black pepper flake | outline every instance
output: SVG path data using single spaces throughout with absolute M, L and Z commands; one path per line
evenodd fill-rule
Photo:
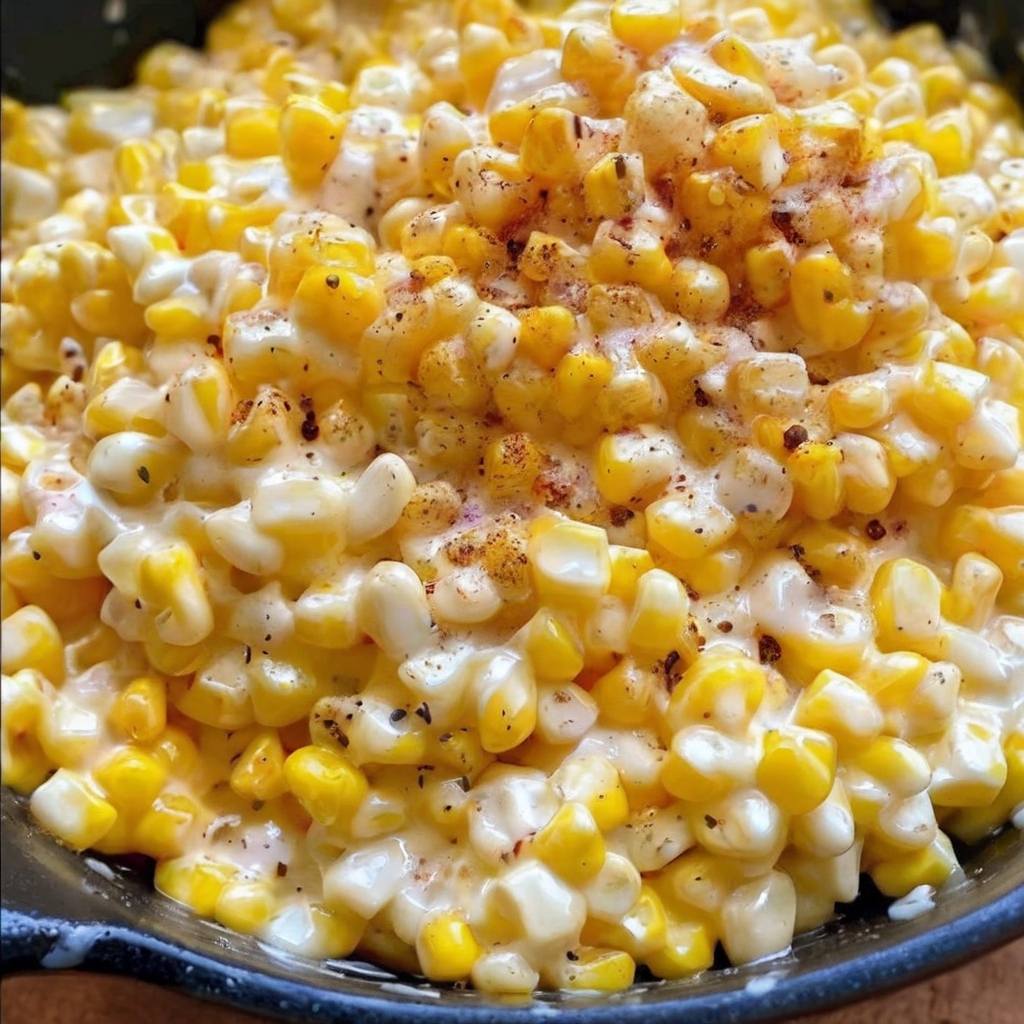
M 438 739 L 439 742 L 444 743 L 450 741 L 452 737 L 452 732 L 446 732 L 439 736 Z
M 276 873 L 277 877 L 282 878 L 287 876 L 288 870 L 288 864 L 279 861 L 276 866 Z
M 621 180 L 625 178 L 627 170 L 624 156 L 621 154 L 617 154 L 614 159 L 614 167 L 617 180 Z
M 41 560 L 41 554 L 37 551 L 33 550 L 32 555 L 33 559 L 37 561 Z
M 772 636 L 766 634 L 759 636 L 758 643 L 759 660 L 764 664 L 772 664 L 778 661 L 782 655 L 781 647 L 777 639 Z
M 150 474 L 148 468 L 145 466 L 139 466 L 136 472 L 139 478 L 146 484 L 150 484 Z
M 254 800 L 251 805 L 251 809 L 257 812 L 261 810 L 264 805 L 264 801 L 260 800 Z
M 463 776 L 458 779 L 458 783 L 463 792 L 468 792 L 470 788 L 470 782 L 467 776 Z
M 424 787 L 424 776 L 421 774 L 417 776 L 417 782 L 418 788 L 423 789 Z
M 694 398 L 695 404 L 699 407 L 707 407 L 711 404 L 711 400 L 699 385 L 695 385 L 694 392 Z
M 792 451 L 808 440 L 808 432 L 802 425 L 794 424 L 786 429 L 783 436 L 783 444 L 788 451 Z
M 877 519 L 873 519 L 866 524 L 865 531 L 867 537 L 873 541 L 878 541 L 882 539 L 887 535 L 887 531 L 883 524 Z
M 307 418 L 301 425 L 301 433 L 303 438 L 308 442 L 315 441 L 319 435 L 320 429 L 315 420 Z
M 325 283 L 327 287 L 333 290 L 338 288 L 340 283 L 339 275 L 331 274 L 325 278 Z
M 252 657 L 252 649 L 250 645 L 246 644 L 244 647 L 244 660 L 245 664 L 250 664 Z
M 726 634 L 731 632 L 733 628 L 733 624 L 729 621 L 720 621 L 716 626 L 717 630 L 721 632 Z
M 566 953 L 567 960 L 574 962 L 578 961 L 580 956 L 571 950 Z
M 718 819 L 710 814 L 706 814 L 704 817 L 705 824 L 709 829 L 713 829 L 717 827 L 719 823 Z
M 396 723 L 407 717 L 407 711 L 402 708 L 397 708 L 391 712 L 389 719 L 391 723 Z
M 137 598 L 134 603 L 134 605 L 137 610 L 141 610 L 142 608 L 142 604 L 141 599 Z
M 424 701 L 421 706 L 415 710 L 415 714 L 422 719 L 423 719 L 426 724 L 431 724 L 432 719 L 428 704 Z

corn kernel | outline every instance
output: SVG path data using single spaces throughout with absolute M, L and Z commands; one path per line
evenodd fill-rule
M 455 981 L 467 978 L 483 951 L 463 916 L 456 912 L 443 912 L 426 918 L 416 938 L 416 951 L 421 969 L 428 978 L 437 981 Z
M 60 633 L 51 618 L 39 606 L 29 605 L 16 611 L 4 619 L 2 625 L 2 670 L 4 674 L 11 675 L 23 669 L 35 669 L 57 686 L 64 682 L 65 670 L 64 647 Z
M 137 815 L 151 806 L 162 790 L 167 777 L 167 771 L 163 764 L 149 755 L 135 748 L 124 747 L 117 751 L 93 772 L 95 780 L 102 787 L 111 803 L 122 813 L 132 816 Z
M 538 857 L 559 875 L 570 881 L 574 879 L 586 880 L 596 875 L 604 863 L 605 855 L 604 841 L 589 810 L 582 803 L 568 802 L 555 815 L 532 839 L 531 848 Z
M 289 786 L 284 771 L 285 754 L 278 733 L 264 731 L 253 738 L 235 763 L 229 779 L 229 784 L 234 792 L 245 799 L 266 801 L 277 797 L 288 791 Z
M 791 728 L 784 731 L 771 731 L 766 735 L 764 751 L 757 770 L 757 785 L 788 814 L 805 814 L 821 804 L 830 793 L 835 779 L 836 755 L 836 743 L 827 733 Z
M 599 528 L 578 522 L 564 521 L 531 538 L 528 553 L 536 587 L 541 595 L 550 599 L 576 602 L 595 600 L 607 591 L 611 581 L 611 565 L 607 535 Z
M 113 827 L 118 814 L 113 806 L 102 798 L 88 779 L 65 768 L 61 768 L 35 790 L 29 804 L 32 814 L 41 825 L 64 843 L 76 850 L 86 849 L 98 841 Z
M 362 773 L 339 755 L 315 746 L 306 746 L 292 752 L 284 762 L 284 774 L 290 790 L 312 817 L 323 824 L 330 825 L 341 817 L 350 816 L 356 809 L 368 792 L 368 783 Z

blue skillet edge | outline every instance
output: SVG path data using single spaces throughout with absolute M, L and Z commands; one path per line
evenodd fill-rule
M 802 938 L 789 956 L 739 969 L 714 970 L 694 982 L 647 984 L 613 997 L 545 997 L 515 1005 L 461 991 L 418 988 L 415 980 L 314 970 L 308 963 L 276 961 L 251 943 L 243 948 L 225 931 L 190 918 L 180 907 L 146 891 L 138 882 L 89 871 L 86 862 L 38 834 L 28 822 L 21 801 L 4 792 L 2 817 L 3 887 L 0 915 L 0 967 L 3 973 L 72 968 L 123 975 L 175 988 L 201 998 L 280 1020 L 340 1024 L 534 1024 L 540 1020 L 566 1024 L 757 1024 L 846 1005 L 949 969 L 1024 935 L 1024 835 L 1011 831 L 973 852 L 965 864 L 968 880 L 950 894 L 941 894 L 936 909 L 912 921 L 854 920 L 828 932 Z M 156 935 L 185 932 L 187 944 Z

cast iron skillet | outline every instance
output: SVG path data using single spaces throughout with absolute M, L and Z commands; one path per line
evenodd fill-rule
M 348 961 L 315 963 L 287 957 L 192 915 L 151 890 L 151 873 L 143 859 L 103 860 L 77 857 L 40 833 L 29 820 L 24 801 L 5 791 L 0 799 L 0 850 L 2 854 L 0 965 L 4 973 L 40 969 L 80 968 L 126 975 L 179 988 L 195 995 L 284 1020 L 369 1024 L 445 1024 L 456 1019 L 474 1024 L 686 1024 L 750 1024 L 821 1010 L 879 993 L 942 971 L 1024 934 L 1024 835 L 1010 828 L 980 848 L 960 851 L 966 876 L 941 894 L 936 909 L 908 922 L 889 921 L 884 902 L 870 886 L 830 925 L 797 939 L 790 954 L 759 964 L 714 970 L 696 979 L 671 983 L 642 981 L 628 992 L 602 998 L 546 994 L 527 1000 L 501 999 L 397 976 L 371 965 Z M 166 37 L 195 44 L 222 0 L 122 0 L 3 0 L 2 66 L 4 91 L 31 102 L 55 101 L 63 90 L 75 86 L 124 84 L 141 52 Z M 970 31 L 987 44 L 993 61 L 1020 98 L 1024 99 L 1024 5 L 1014 0 L 981 0 L 970 7 Z M 959 3 L 940 0 L 889 0 L 893 21 L 901 25 L 926 17 L 951 32 L 961 24 Z

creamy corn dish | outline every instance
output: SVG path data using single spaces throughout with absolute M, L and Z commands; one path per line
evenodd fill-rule
M 2 774 L 46 831 L 71 848 L 154 858 L 158 889 L 221 925 L 309 958 L 364 958 L 490 992 L 627 988 L 639 969 L 669 980 L 710 968 L 718 945 L 734 965 L 779 953 L 857 896 L 863 872 L 885 896 L 927 895 L 959 872 L 952 839 L 974 843 L 1024 813 L 1024 127 L 976 53 L 927 26 L 890 34 L 856 3 L 809 0 L 581 0 L 568 8 L 500 0 L 394 3 L 377 13 L 327 0 L 244 0 L 213 25 L 203 54 L 169 43 L 146 55 L 129 90 L 73 92 L 59 109 L 3 103 Z

